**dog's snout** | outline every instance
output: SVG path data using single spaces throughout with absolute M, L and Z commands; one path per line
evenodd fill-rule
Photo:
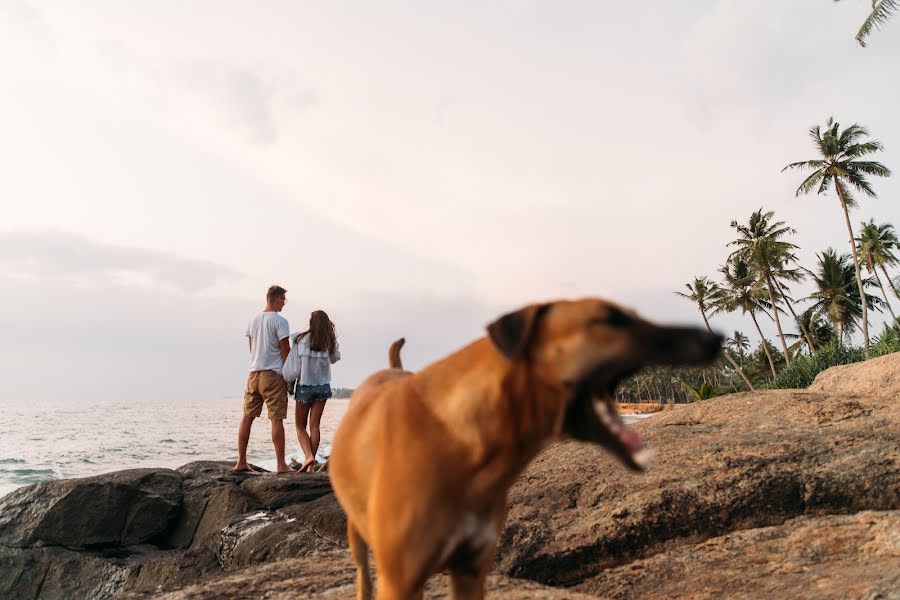
M 713 361 L 720 351 L 724 339 L 722 335 L 702 329 L 691 327 L 675 327 L 671 328 L 658 328 L 652 338 L 652 346 L 654 350 L 655 362 L 676 365 L 704 364 Z
M 725 337 L 720 334 L 712 332 L 706 332 L 704 338 L 701 343 L 704 349 L 704 351 L 710 358 L 714 358 L 718 354 L 722 347 L 722 345 Z

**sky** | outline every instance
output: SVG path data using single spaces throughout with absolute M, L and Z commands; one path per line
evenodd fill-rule
M 848 251 L 847 232 L 835 197 L 793 197 L 803 175 L 780 172 L 787 163 L 816 157 L 806 131 L 833 115 L 839 122 L 865 124 L 886 149 L 876 157 L 899 175 L 873 183 L 880 198 L 864 200 L 851 218 L 900 224 L 899 23 L 874 33 L 866 50 L 852 40 L 869 4 L 864 0 L 694 0 L 643 3 L 516 0 L 487 3 L 352 2 L 102 1 L 65 2 L 2 0 L 0 14 L 0 375 L 5 383 L 0 400 L 239 398 L 248 361 L 244 330 L 273 282 L 289 289 L 285 315 L 294 331 L 305 330 L 310 311 L 324 308 L 335 322 L 344 357 L 333 369 L 333 385 L 351 387 L 385 364 L 389 342 L 405 335 L 404 362 L 415 370 L 482 335 L 487 322 L 528 302 L 597 295 L 626 304 L 654 321 L 702 324 L 695 306 L 673 294 L 697 275 L 716 276 L 734 233 L 728 224 L 763 206 L 795 228 L 801 265 L 813 268 L 816 254 L 831 246 Z M 751 334 L 752 324 L 736 314 L 713 318 L 714 328 Z M 809 294 L 809 284 L 792 288 L 795 298 Z

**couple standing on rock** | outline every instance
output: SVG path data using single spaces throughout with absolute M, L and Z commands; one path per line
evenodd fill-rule
M 240 423 L 238 437 L 238 458 L 234 470 L 249 471 L 246 455 L 253 420 L 261 415 L 263 403 L 267 406 L 276 458 L 276 473 L 295 472 L 285 461 L 285 437 L 283 421 L 287 416 L 289 385 L 296 386 L 292 391 L 295 399 L 295 424 L 297 436 L 306 461 L 296 472 L 312 472 L 320 439 L 320 423 L 326 402 L 332 395 L 330 365 L 338 361 L 340 356 L 334 325 L 324 311 L 318 310 L 311 313 L 308 331 L 290 335 L 288 321 L 280 314 L 286 302 L 286 289 L 273 284 L 267 291 L 265 310 L 250 321 L 246 333 L 249 342 L 250 360 L 249 374 L 244 397 L 243 416 Z M 299 377 L 288 382 L 282 372 L 285 362 L 291 353 L 300 370 Z

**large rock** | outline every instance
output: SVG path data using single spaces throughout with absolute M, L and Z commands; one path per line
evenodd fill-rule
M 158 600 L 238 600 L 261 598 L 268 600 L 287 600 L 328 598 L 336 600 L 350 600 L 355 598 L 355 569 L 346 550 L 320 552 L 304 558 L 278 561 L 240 570 L 212 580 L 160 594 L 138 593 L 122 596 L 123 600 L 153 599 Z M 595 596 L 564 589 L 554 589 L 527 581 L 510 579 L 502 576 L 489 576 L 488 581 L 488 593 L 490 597 L 508 600 L 597 600 Z M 432 600 L 447 598 L 449 593 L 448 577 L 444 576 L 431 578 L 426 588 L 425 599 Z
M 291 558 L 309 555 L 314 553 L 340 549 L 338 545 L 295 520 L 278 512 L 270 511 L 259 511 L 242 516 L 224 529 L 220 535 L 220 542 L 216 555 L 222 568 L 228 570 L 285 558 Z
M 501 538 L 497 566 L 500 572 L 549 584 L 573 585 L 602 571 L 664 550 L 675 544 L 688 544 L 736 530 L 777 524 L 802 514 L 851 513 L 867 509 L 885 510 L 900 508 L 900 405 L 895 397 L 831 395 L 806 391 L 771 391 L 714 398 L 652 417 L 635 426 L 649 445 L 661 453 L 648 474 L 631 474 L 600 448 L 573 443 L 558 444 L 539 456 L 511 491 L 508 526 Z
M 318 535 L 340 546 L 347 546 L 346 534 L 347 528 L 347 521 L 346 514 L 332 493 L 326 495 L 307 503 L 290 505 L 279 509 L 280 513 L 311 529 Z
M 242 488 L 254 497 L 264 506 L 271 509 L 277 509 L 292 504 L 309 502 L 332 492 L 332 490 L 328 473 L 317 473 L 291 474 L 271 477 L 258 477 L 247 480 L 242 484 Z
M 224 461 L 196 461 L 180 467 L 177 471 L 182 477 L 183 504 L 178 519 L 165 542 L 170 547 L 182 548 L 204 546 L 233 518 L 244 513 L 259 509 L 261 505 L 249 494 L 242 490 L 241 485 L 247 480 L 259 476 L 259 471 L 245 472 L 233 472 L 233 463 Z
M 818 375 L 808 390 L 837 394 L 844 394 L 874 396 L 882 395 L 900 399 L 900 352 L 861 362 L 829 368 Z
M 59 600 L 74 600 L 78 599 L 103 600 L 116 597 L 137 577 L 148 563 L 172 552 L 158 551 L 151 546 L 85 551 L 77 551 L 59 547 L 11 548 L 0 546 L 0 598 L 12 600 L 24 599 Z
M 19 489 L 0 499 L 0 544 L 13 547 L 25 548 L 37 545 L 84 546 L 127 546 L 154 540 L 165 533 L 177 517 L 182 502 L 181 475 L 175 471 L 164 469 L 133 469 L 84 478 L 43 482 Z
M 777 526 L 741 531 L 708 540 L 702 543 L 678 548 L 607 571 L 576 586 L 579 591 L 597 593 L 619 600 L 637 599 L 702 598 L 792 599 L 800 597 L 833 598 L 900 598 L 900 511 L 864 512 L 847 516 L 801 517 Z

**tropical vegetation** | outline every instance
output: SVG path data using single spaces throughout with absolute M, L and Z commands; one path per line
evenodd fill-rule
M 745 317 L 756 333 L 756 342 L 738 330 L 727 339 L 720 364 L 704 369 L 651 368 L 623 383 L 616 395 L 620 401 L 691 402 L 730 392 L 761 388 L 806 387 L 825 368 L 900 351 L 900 323 L 892 303 L 900 303 L 900 240 L 892 224 L 869 219 L 854 230 L 850 215 L 862 197 L 876 198 L 870 178 L 891 176 L 890 169 L 870 157 L 883 149 L 879 141 L 871 139 L 866 128 L 856 123 L 844 128 L 831 117 L 823 127 L 813 126 L 809 131 L 817 156 L 808 160 L 790 163 L 782 171 L 795 169 L 808 172 L 794 195 L 834 193 L 849 240 L 849 253 L 827 248 L 816 253 L 815 265 L 799 265 L 796 230 L 764 208 L 754 211 L 745 221 L 731 220 L 734 238 L 725 245 L 730 251 L 719 270 L 720 280 L 699 274 L 677 294 L 696 305 L 707 328 L 713 330 L 710 320 L 721 314 L 737 313 Z M 868 332 L 873 314 L 877 312 L 886 316 L 882 332 L 873 339 Z M 811 291 L 805 297 L 792 297 L 791 287 L 804 283 Z M 765 325 L 774 328 L 773 340 L 766 338 Z M 853 337 L 861 333 L 862 345 L 853 346 Z

